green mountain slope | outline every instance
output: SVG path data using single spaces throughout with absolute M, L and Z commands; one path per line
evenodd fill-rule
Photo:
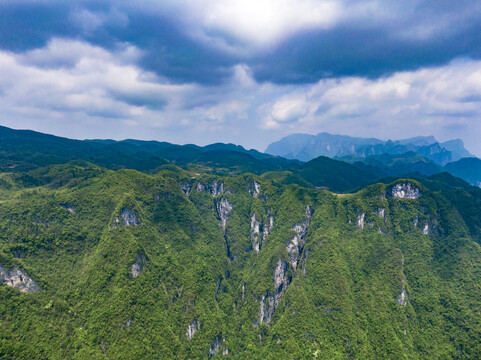
M 0 175 L 0 275 L 5 283 L 0 288 L 0 358 L 12 359 L 164 359 L 168 358 L 299 359 L 311 358 L 330 359 L 481 358 L 481 290 L 480 286 L 481 252 L 477 227 L 479 192 L 440 176 L 423 183 L 403 178 L 388 184 L 374 184 L 354 194 L 337 194 L 293 184 L 287 185 L 289 174 L 259 176 L 247 173 L 225 176 L 214 175 L 209 171 L 189 171 L 170 165 L 151 175 L 131 170 L 110 170 L 86 163 L 79 162 L 38 169 L 33 173 L 4 173 Z M 456 191 L 472 198 L 472 208 L 457 200 Z M 308 179 L 308 167 L 299 170 Z
M 443 168 L 419 154 L 411 152 L 407 152 L 407 153 L 395 155 L 389 154 L 384 154 L 375 156 L 371 156 L 361 159 L 354 157 L 344 157 L 339 160 L 347 161 L 347 162 L 352 163 L 362 169 L 371 169 L 371 171 L 377 171 L 388 176 L 404 176 L 408 174 L 420 174 L 424 176 L 428 176 L 442 172 Z
M 321 186 L 326 187 L 333 191 L 344 191 L 373 182 L 384 176 L 383 173 L 380 177 L 378 174 L 379 172 L 362 169 L 344 162 L 334 160 L 324 156 L 320 156 L 302 165 L 297 173 L 301 177 L 308 182 L 319 187 Z
M 11 172 L 22 173 L 27 181 L 33 184 L 38 174 L 29 172 L 49 165 L 62 164 L 73 161 L 84 161 L 103 167 L 115 170 L 124 168 L 137 170 L 147 173 L 155 173 L 162 167 L 170 163 L 195 172 L 208 172 L 220 175 L 236 175 L 248 172 L 260 175 L 269 172 L 290 172 L 294 175 L 289 178 L 289 182 L 308 187 L 323 186 L 338 191 L 348 191 L 371 182 L 380 178 L 378 169 L 358 169 L 352 165 L 322 157 L 313 160 L 305 164 L 299 161 L 261 153 L 255 150 L 247 150 L 238 145 L 218 143 L 202 147 L 194 145 L 176 145 L 165 142 L 133 140 L 129 139 L 123 141 L 105 140 L 73 140 L 26 130 L 15 130 L 0 126 L 0 172 Z
M 107 140 L 74 140 L 26 130 L 15 130 L 0 126 L 0 172 L 31 170 L 48 165 L 59 164 L 80 160 L 87 161 L 111 169 L 125 168 L 138 170 L 144 172 L 151 172 L 161 166 L 170 162 L 184 167 L 189 164 L 208 164 L 212 168 L 218 168 L 227 169 L 232 171 L 253 172 L 257 173 L 274 170 L 289 170 L 297 168 L 300 162 L 261 153 L 255 150 L 247 150 L 240 146 L 220 143 L 201 147 L 194 145 L 178 145 L 165 142 L 133 140 L 129 139 L 121 141 Z

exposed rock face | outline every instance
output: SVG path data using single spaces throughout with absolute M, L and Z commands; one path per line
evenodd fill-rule
M 302 254 L 305 243 L 305 239 L 312 214 L 312 210 L 309 205 L 307 205 L 305 215 L 305 220 L 301 224 L 297 224 L 292 228 L 296 233 L 296 234 L 286 247 L 286 251 L 288 252 L 290 261 L 295 271 L 296 271 Z
M 248 184 L 248 190 L 250 194 L 251 195 L 255 198 L 257 198 L 259 196 L 260 192 L 260 184 L 258 183 L 254 180 L 252 184 Z
M 0 278 L 5 285 L 16 288 L 22 292 L 31 293 L 36 293 L 41 290 L 37 283 L 32 279 L 22 270 L 18 268 L 14 268 L 13 270 L 6 270 L 0 265 Z
M 379 208 L 377 212 L 379 217 L 382 218 L 386 217 L 385 216 L 385 209 L 383 208 Z
M 233 206 L 232 205 L 228 200 L 227 198 L 222 198 L 217 204 L 217 211 L 220 221 L 220 225 L 224 233 L 225 233 L 226 227 L 228 220 L 228 215 L 232 210 Z
M 274 304 L 276 307 L 281 297 L 286 291 L 289 284 L 289 280 L 287 276 L 287 264 L 279 258 L 276 268 L 274 272 L 274 283 L 275 291 Z
M 358 215 L 356 225 L 357 229 L 362 230 L 364 229 L 365 222 L 364 224 L 365 217 L 365 213 L 363 212 L 359 214 Z
M 268 235 L 269 235 L 273 228 L 274 224 L 274 217 L 272 216 L 268 216 L 269 224 L 263 226 L 263 233 L 262 244 L 264 243 Z
M 127 208 L 123 208 L 121 211 L 120 215 L 122 219 L 122 224 L 126 226 L 134 226 L 139 224 L 136 213 L 132 210 Z
M 267 298 L 266 300 L 266 295 L 263 295 L 260 301 L 259 318 L 259 325 L 265 322 L 269 324 L 274 313 L 274 298 L 272 294 L 271 295 L 267 294 Z
M 429 229 L 429 225 L 427 221 L 426 221 L 422 231 L 423 235 L 429 235 L 430 231 Z
M 418 224 L 419 220 L 417 216 L 413 221 L 413 226 L 416 228 Z
M 407 280 L 403 279 L 402 291 L 397 300 L 398 304 L 404 307 L 407 305 L 408 301 L 408 294 L 405 287 L 406 281 Z
M 223 193 L 224 193 L 224 184 L 222 183 L 218 184 L 217 180 L 214 180 L 212 184 L 208 187 L 209 191 L 213 197 L 217 196 Z
M 251 233 L 252 247 L 258 254 L 267 237 L 273 229 L 274 221 L 273 215 L 268 217 L 269 224 L 263 224 L 262 227 L 254 212 L 251 218 Z M 260 240 L 260 235 L 262 232 L 262 237 Z
M 143 255 L 141 255 L 137 254 L 136 259 L 136 261 L 132 264 L 131 269 L 131 275 L 132 277 L 136 277 L 139 276 L 146 262 L 146 257 Z
M 406 183 L 399 183 L 393 186 L 391 191 L 392 197 L 396 198 L 413 199 L 417 199 L 419 198 L 421 194 L 419 188 L 415 187 L 415 186 L 408 182 L 404 182 Z
M 398 298 L 397 300 L 398 304 L 404 307 L 407 305 L 408 301 L 408 294 L 406 290 L 406 278 L 404 274 L 402 274 L 403 278 L 402 279 L 402 284 L 401 293 Z M 401 266 L 403 272 L 404 270 L 404 268 L 405 260 L 403 255 L 401 258 Z
M 209 354 L 209 358 L 215 356 L 219 351 L 221 348 L 221 337 L 217 336 L 213 341 L 210 346 Z M 228 349 L 224 344 L 223 348 L 222 355 L 228 355 Z M 224 338 L 222 338 L 222 343 L 223 343 L 227 340 Z
M 226 233 L 226 227 L 228 220 L 228 214 L 232 211 L 233 207 L 231 203 L 229 202 L 227 198 L 222 198 L 216 205 L 217 211 L 219 219 L 219 223 L 222 229 L 226 246 L 227 251 L 227 255 L 229 259 L 229 261 L 232 259 L 236 260 L 236 257 L 232 257 L 229 240 L 228 239 Z
M 201 192 L 205 190 L 205 186 L 202 183 L 198 182 L 196 188 L 197 192 Z
M 188 327 L 186 333 L 187 339 L 190 341 L 194 335 L 196 331 L 200 330 L 200 322 L 197 320 L 193 320 L 193 321 Z
M 280 259 L 277 261 L 277 266 L 274 272 L 274 294 L 263 295 L 260 302 L 259 317 L 259 324 L 265 323 L 268 324 L 271 322 L 272 318 L 280 300 L 280 299 L 287 289 L 289 284 L 290 284 L 290 280 L 287 275 L 288 264 Z
M 71 213 L 75 213 L 75 207 L 73 205 L 69 204 L 63 204 L 59 206 L 63 207 L 62 208 L 70 212 Z
M 255 253 L 259 253 L 261 244 L 259 242 L 260 228 L 260 224 L 256 217 L 255 213 L 254 213 L 251 218 L 251 232 L 252 248 L 257 252 Z
M 187 196 L 189 195 L 192 188 L 192 184 L 188 184 L 182 183 L 180 185 L 183 193 L 186 197 Z

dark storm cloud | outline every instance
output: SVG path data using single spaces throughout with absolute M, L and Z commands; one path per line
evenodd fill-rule
M 239 60 L 196 40 L 187 34 L 183 25 L 167 15 L 146 13 L 139 10 L 132 11 L 125 15 L 129 21 L 110 21 L 109 16 L 112 11 L 108 3 L 84 3 L 82 7 L 73 5 L 52 3 L 9 3 L 0 5 L 0 48 L 17 52 L 25 51 L 45 46 L 50 39 L 56 37 L 81 39 L 110 50 L 125 42 L 129 43 L 144 51 L 144 55 L 139 61 L 139 66 L 168 78 L 174 82 L 195 82 L 205 84 L 218 84 L 232 75 L 231 66 Z M 83 16 L 82 12 L 88 14 L 92 18 L 97 17 L 100 24 L 89 29 L 89 16 Z M 65 63 L 51 63 L 44 66 L 61 66 Z
M 0 47 L 7 50 L 19 52 L 44 46 L 53 36 L 76 37 L 79 30 L 69 22 L 69 15 L 72 9 L 66 4 L 60 3 L 56 5 L 47 3 L 13 2 L 0 3 Z
M 421 67 L 442 65 L 458 57 L 469 57 L 475 59 L 481 58 L 481 44 L 478 37 L 472 34 L 481 34 L 481 23 L 477 23 L 459 33 L 453 34 L 440 34 L 434 38 L 424 39 L 405 39 L 397 37 L 393 37 L 393 33 L 381 28 L 374 29 L 366 28 L 354 30 L 342 27 L 326 31 L 312 31 L 308 33 L 297 34 L 284 42 L 268 55 L 262 55 L 252 61 L 252 68 L 257 81 L 269 81 L 277 83 L 311 83 L 323 78 L 349 76 L 364 76 L 372 78 L 388 75 L 397 71 L 414 70 Z
M 155 93 L 135 93 L 131 94 L 127 93 L 123 93 L 116 91 L 111 91 L 110 93 L 114 99 L 133 106 L 142 107 L 144 106 L 149 109 L 154 110 L 161 110 L 167 103 L 167 101 Z
M 278 83 L 312 83 L 326 77 L 355 76 L 379 77 L 397 71 L 444 64 L 457 57 L 470 57 L 476 59 L 481 58 L 481 25 L 479 21 L 480 7 L 476 2 L 460 1 L 448 1 L 406 2 L 403 9 L 389 1 L 382 5 L 387 12 L 386 19 L 350 16 L 327 28 L 304 30 L 288 34 L 275 44 L 253 47 L 244 41 L 236 40 L 236 34 L 230 34 L 224 29 L 206 28 L 198 18 L 187 12 L 177 13 L 158 4 L 153 12 L 151 7 L 131 6 L 123 2 L 10 2 L 0 4 L 0 48 L 17 52 L 43 47 L 51 38 L 58 37 L 85 40 L 95 45 L 110 49 L 121 43 L 129 43 L 141 49 L 144 55 L 139 60 L 139 65 L 176 83 L 220 84 L 232 75 L 232 65 L 243 63 L 251 67 L 256 80 Z M 218 40 L 239 51 L 229 51 L 204 40 L 206 36 L 211 39 Z M 345 2 L 346 9 L 355 2 Z M 185 20 L 190 15 L 191 28 Z M 389 16 L 389 11 L 400 13 Z
M 218 50 L 210 48 L 203 44 L 196 41 L 186 34 L 181 24 L 170 18 L 149 15 L 140 13 L 130 15 L 128 28 L 110 32 L 111 37 L 132 43 L 146 51 L 146 55 L 141 60 L 140 65 L 146 69 L 168 78 L 176 82 L 196 82 L 206 84 L 218 84 L 232 75 L 231 66 L 236 63 L 236 59 Z

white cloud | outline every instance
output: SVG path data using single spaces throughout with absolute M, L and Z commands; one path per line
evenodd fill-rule
M 275 99 L 262 106 L 263 126 L 267 129 L 276 130 L 284 135 L 294 132 L 316 133 L 323 131 L 361 136 L 370 136 L 398 138 L 413 136 L 421 134 L 434 135 L 441 139 L 460 137 L 465 139 L 472 149 L 481 153 L 476 134 L 481 133 L 481 95 L 481 61 L 467 60 L 458 60 L 445 66 L 414 71 L 396 73 L 388 77 L 375 80 L 356 77 L 321 80 L 317 84 L 300 86 L 293 88 L 279 99 Z
M 271 114 L 273 119 L 278 122 L 288 122 L 293 121 L 307 114 L 309 110 L 305 97 L 306 96 L 287 96 L 280 99 L 275 102 L 272 108 Z
M 45 48 L 33 50 L 23 54 L 0 52 L 0 83 L 2 83 L 2 96 L 0 100 L 3 108 L 8 107 L 12 113 L 21 109 L 22 114 L 27 109 L 35 109 L 36 112 L 44 110 L 46 116 L 51 116 L 53 111 L 59 117 L 68 117 L 72 113 L 108 118 L 123 118 L 145 114 L 152 102 L 165 103 L 178 92 L 188 90 L 190 85 L 172 85 L 161 81 L 154 74 L 145 72 L 135 65 L 140 53 L 137 49 L 131 46 L 124 46 L 115 53 L 82 42 L 54 39 Z
M 234 142 L 263 150 L 268 143 L 292 132 L 316 133 L 323 131 L 361 136 L 392 137 L 401 138 L 420 134 L 437 136 L 440 140 L 458 137 L 465 139 L 468 147 L 481 154 L 478 137 L 481 131 L 481 61 L 459 60 L 445 66 L 398 73 L 377 80 L 355 77 L 322 80 L 312 85 L 277 85 L 269 83 L 257 83 L 247 65 L 239 64 L 233 67 L 231 80 L 219 86 L 204 86 L 196 84 L 175 85 L 152 73 L 141 70 L 136 64 L 141 55 L 137 48 L 124 44 L 113 52 L 81 42 L 53 39 L 46 47 L 21 54 L 0 51 L 0 109 L 4 126 L 29 128 L 71 137 L 122 138 L 132 137 L 204 144 L 217 141 Z
M 339 2 L 331 1 L 293 0 L 231 0 L 229 1 L 211 1 L 204 16 L 204 23 L 207 28 L 220 28 L 238 36 L 244 40 L 251 41 L 261 44 L 272 42 L 289 33 L 310 28 L 327 28 L 337 21 L 343 12 Z

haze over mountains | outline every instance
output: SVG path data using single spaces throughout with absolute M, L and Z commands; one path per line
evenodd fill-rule
M 479 186 L 481 182 L 481 160 L 475 157 L 465 148 L 462 140 L 457 139 L 439 143 L 433 136 L 421 136 L 400 140 L 393 140 L 384 141 L 374 138 L 362 138 L 339 135 L 333 135 L 326 133 L 321 133 L 317 135 L 299 134 L 293 134 L 269 145 L 266 149 L 266 153 L 292 159 L 307 161 L 319 156 L 324 156 L 344 161 L 351 163 L 364 170 L 369 169 L 387 176 L 397 176 L 418 173 L 424 175 L 430 175 L 446 171 L 464 179 L 473 185 Z
M 266 153 L 292 159 L 307 161 L 319 156 L 325 156 L 333 158 L 341 158 L 347 156 L 361 158 L 385 154 L 390 154 L 394 155 L 401 154 L 408 152 L 415 152 L 441 165 L 467 157 L 473 157 L 464 147 L 463 141 L 459 139 L 452 140 L 441 143 L 436 140 L 433 136 L 421 136 L 400 140 L 393 140 L 384 141 L 374 138 L 365 138 L 353 137 L 342 135 L 333 135 L 326 133 L 321 133 L 317 135 L 301 134 L 293 134 L 285 137 L 280 140 L 269 145 L 266 150 Z

